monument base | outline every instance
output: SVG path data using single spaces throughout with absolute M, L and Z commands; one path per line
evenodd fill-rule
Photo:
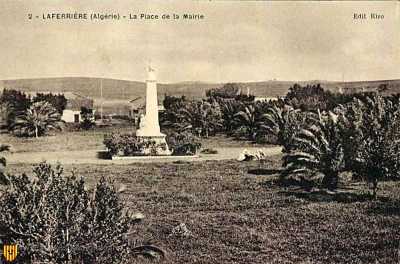
M 138 138 L 146 142 L 150 142 L 148 144 L 139 154 L 147 156 L 167 156 L 172 154 L 172 153 L 169 149 L 168 145 L 165 138 L 166 137 L 165 135 L 160 133 L 160 135 L 154 136 L 147 136 L 137 135 Z

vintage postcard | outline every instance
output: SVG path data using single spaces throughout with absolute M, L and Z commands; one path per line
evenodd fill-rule
M 0 263 L 115 264 L 126 263 L 400 263 L 400 1 L 227 1 L 45 0 L 0 0 Z

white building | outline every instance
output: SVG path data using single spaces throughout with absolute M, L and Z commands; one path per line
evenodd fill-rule
M 87 97 L 70 92 L 65 92 L 64 95 L 67 100 L 67 103 L 66 107 L 63 111 L 61 119 L 67 123 L 78 123 L 82 121 L 82 118 L 81 113 L 82 107 L 84 107 L 93 111 L 93 115 L 94 117 L 94 112 L 93 107 L 94 103 L 93 99 L 87 98 Z

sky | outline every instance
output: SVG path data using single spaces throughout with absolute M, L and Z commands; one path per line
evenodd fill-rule
M 113 0 L 65 1 L 50 0 L 45 1 L 1 0 L 0 7 L 0 79 L 10 79 L 77 76 L 110 78 L 141 81 L 146 78 L 145 68 L 150 63 L 157 71 L 158 81 L 166 83 L 188 81 L 219 82 L 231 82 L 262 81 L 274 79 L 291 81 L 314 80 L 348 81 L 390 79 L 400 79 L 400 2 L 331 2 L 307 1 L 301 2 L 221 1 L 117 1 Z M 41 15 L 49 13 L 111 13 L 123 15 L 136 14 L 202 14 L 205 18 L 201 20 L 131 20 L 127 19 L 99 21 L 43 20 Z M 371 12 L 384 15 L 384 19 L 353 19 L 355 14 L 365 13 L 368 18 Z M 34 18 L 30 21 L 27 14 L 33 14 Z

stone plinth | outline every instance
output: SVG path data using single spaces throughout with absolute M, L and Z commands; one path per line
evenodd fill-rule
M 170 155 L 172 154 L 168 147 L 167 143 L 165 139 L 166 136 L 160 132 L 158 110 L 157 87 L 157 83 L 154 69 L 148 67 L 148 76 L 146 82 L 146 115 L 141 117 L 139 128 L 136 132 L 136 136 L 140 137 L 146 140 L 153 141 L 160 145 L 164 145 L 167 147 L 164 149 L 158 147 L 156 155 Z M 152 149 L 146 150 L 144 154 L 148 155 L 155 151 Z

